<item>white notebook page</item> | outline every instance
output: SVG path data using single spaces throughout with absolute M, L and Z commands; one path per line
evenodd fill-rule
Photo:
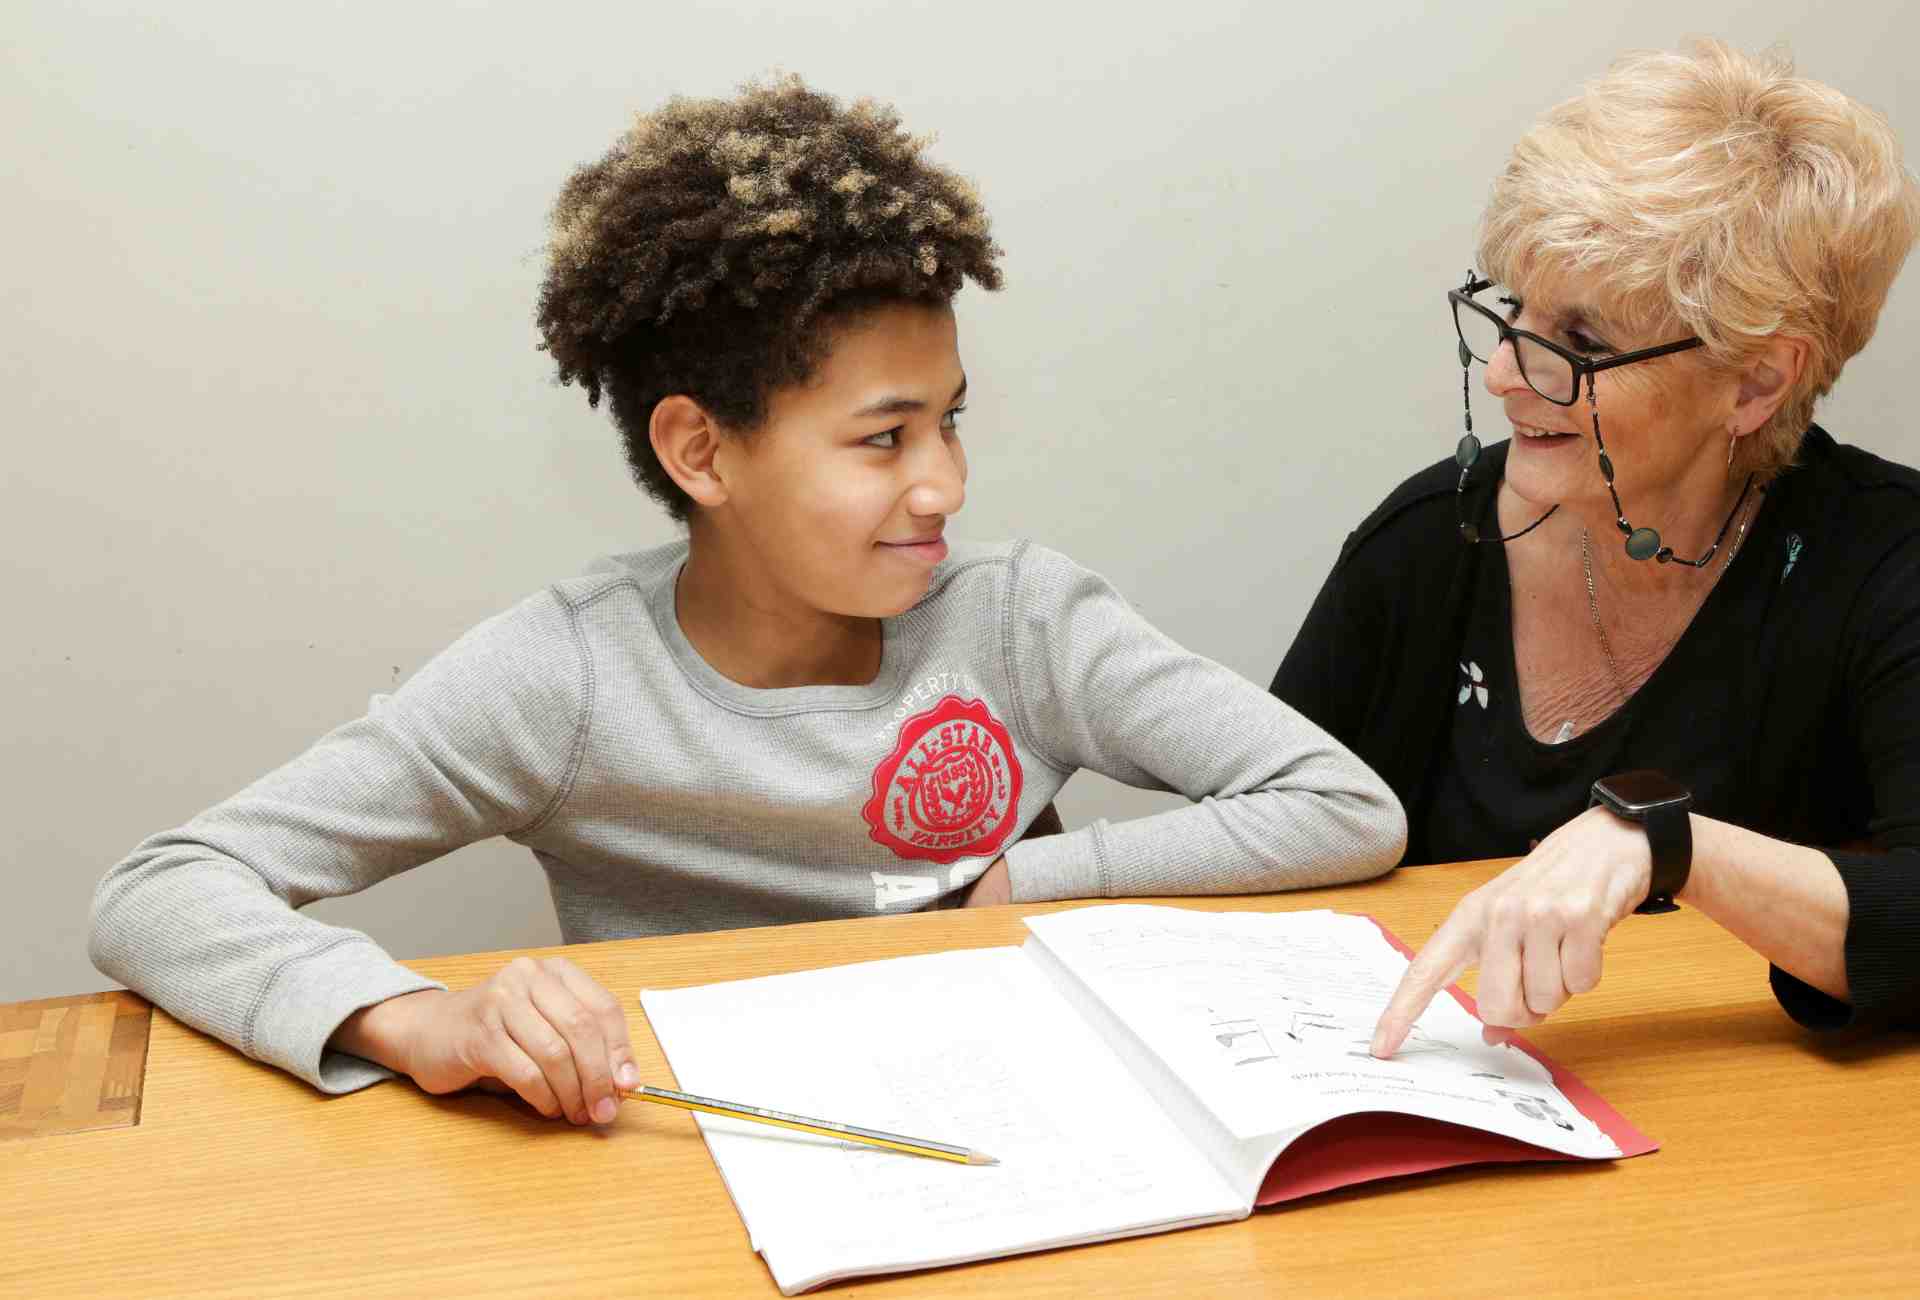
M 786 1293 L 835 1277 L 960 1261 L 1243 1216 L 1245 1204 L 1016 948 L 950 952 L 641 995 L 643 1004 L 683 1091 L 974 1148 L 1000 1159 L 998 1167 L 961 1166 L 713 1116 L 696 1116 L 750 1235 Z

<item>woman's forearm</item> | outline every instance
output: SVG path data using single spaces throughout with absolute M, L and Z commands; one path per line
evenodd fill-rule
M 1692 905 L 1784 971 L 1838 1000 L 1850 1000 L 1844 950 L 1850 907 L 1845 886 L 1831 859 L 1823 851 L 1782 841 L 1695 814 L 1691 819 L 1694 847 L 1691 875 L 1677 899 Z

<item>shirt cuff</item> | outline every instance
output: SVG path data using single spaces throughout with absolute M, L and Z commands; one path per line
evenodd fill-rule
M 1079 830 L 1022 841 L 1006 850 L 1011 902 L 1019 903 L 1111 897 L 1104 839 L 1104 822 L 1097 821 Z
M 1920 926 L 1920 855 L 1906 850 L 1879 854 L 1830 852 L 1848 894 L 1849 912 L 1844 952 L 1850 1000 L 1835 999 L 1776 967 L 1769 979 L 1777 999 L 1793 1020 L 1817 1030 L 1920 1022 Z
M 349 1054 L 327 1049 L 325 1045 L 340 1024 L 356 1011 L 406 993 L 446 987 L 395 963 L 370 940 L 354 937 L 287 964 L 277 972 L 251 1018 L 245 1049 L 253 1057 L 284 1069 L 329 1094 L 347 1093 L 398 1076 L 384 1067 Z
M 1782 1009 L 1795 1021 L 1806 1028 L 1822 1031 L 1846 1029 L 1855 1023 L 1856 1008 L 1819 990 L 1777 967 L 1770 967 L 1770 986 Z

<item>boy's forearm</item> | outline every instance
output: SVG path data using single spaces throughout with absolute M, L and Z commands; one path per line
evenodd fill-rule
M 411 1038 L 419 1017 L 430 1010 L 431 1003 L 447 996 L 445 990 L 427 989 L 400 995 L 361 1009 L 348 1016 L 328 1039 L 327 1050 L 344 1052 L 378 1064 L 403 1075 L 410 1074 L 408 1063 Z
M 88 951 L 98 968 L 187 1023 L 330 1093 L 351 1091 L 388 1077 L 369 1057 L 328 1057 L 324 1044 L 343 1018 L 359 1009 L 433 986 L 433 982 L 397 964 L 365 936 L 292 910 L 259 874 L 200 838 L 179 830 L 155 837 L 107 874 L 96 894 Z

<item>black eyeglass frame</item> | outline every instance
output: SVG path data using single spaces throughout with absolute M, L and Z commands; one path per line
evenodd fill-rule
M 1460 325 L 1459 312 L 1462 306 L 1484 317 L 1496 326 L 1500 344 L 1522 338 L 1539 345 L 1569 364 L 1574 375 L 1569 396 L 1563 400 L 1541 391 L 1528 374 L 1516 344 L 1515 365 L 1530 388 L 1544 399 L 1565 408 L 1579 402 L 1582 381 L 1602 371 L 1703 346 L 1705 341 L 1696 336 L 1648 348 L 1597 359 L 1583 358 L 1551 340 L 1531 332 L 1515 328 L 1496 312 L 1473 300 L 1472 295 L 1493 286 L 1493 281 L 1470 278 L 1464 287 L 1447 291 L 1461 348 L 1483 364 L 1490 364 L 1491 357 L 1483 358 L 1474 353 Z

